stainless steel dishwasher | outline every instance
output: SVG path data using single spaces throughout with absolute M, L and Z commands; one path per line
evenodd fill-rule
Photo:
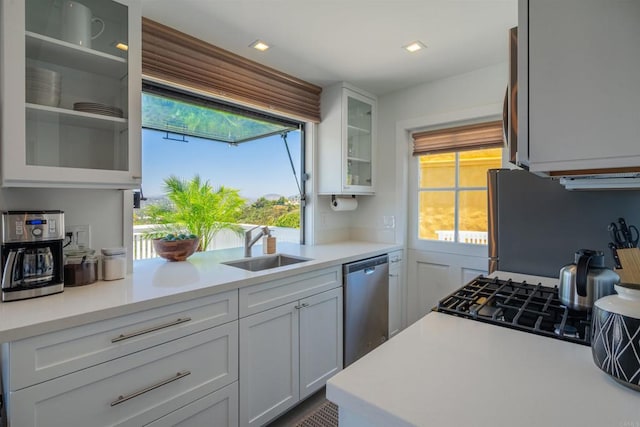
M 343 265 L 344 292 L 344 366 L 347 366 L 387 340 L 388 336 L 388 256 L 384 255 Z

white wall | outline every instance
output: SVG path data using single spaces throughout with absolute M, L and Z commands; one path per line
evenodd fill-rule
M 404 123 L 418 124 L 422 121 L 425 125 L 430 124 L 434 117 L 449 115 L 454 118 L 458 114 L 470 109 L 501 105 L 508 80 L 507 62 L 459 75 L 413 87 L 381 97 L 378 101 L 379 120 L 378 125 L 378 157 L 379 161 L 375 197 L 361 197 L 359 201 L 358 214 L 353 217 L 351 232 L 353 237 L 392 243 L 404 243 L 406 239 L 407 206 L 406 199 L 401 195 L 407 190 L 406 173 L 410 148 L 405 140 L 397 141 L 396 128 Z M 381 218 L 386 215 L 395 215 L 396 228 L 393 233 L 384 228 Z
M 123 245 L 123 202 L 122 191 L 116 190 L 60 189 L 13 188 L 2 188 L 0 192 L 0 210 L 62 210 L 65 214 L 65 225 L 91 225 L 91 243 L 93 248 L 98 250 L 104 247 L 115 247 Z

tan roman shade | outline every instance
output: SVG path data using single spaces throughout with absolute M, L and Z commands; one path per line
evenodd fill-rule
M 320 100 L 321 88 L 271 68 L 265 66 L 143 17 L 142 24 L 142 71 L 144 76 L 195 89 L 213 96 L 270 111 L 306 121 L 320 122 Z
M 412 133 L 414 144 L 413 154 L 417 155 L 470 150 L 474 149 L 498 147 L 503 145 L 502 121 L 484 122 L 483 123 L 429 131 Z

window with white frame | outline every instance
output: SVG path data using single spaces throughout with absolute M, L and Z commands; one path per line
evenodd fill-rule
M 502 149 L 501 129 L 498 121 L 413 134 L 414 142 L 414 153 L 418 162 L 418 239 L 483 245 L 487 243 L 487 170 L 501 167 Z

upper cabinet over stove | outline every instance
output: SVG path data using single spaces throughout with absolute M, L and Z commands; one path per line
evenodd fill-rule
M 531 171 L 559 175 L 640 171 L 640 61 L 640 1 L 581 0 L 519 0 L 518 55 L 518 83 L 519 146 L 525 145 L 528 137 L 529 166 Z

